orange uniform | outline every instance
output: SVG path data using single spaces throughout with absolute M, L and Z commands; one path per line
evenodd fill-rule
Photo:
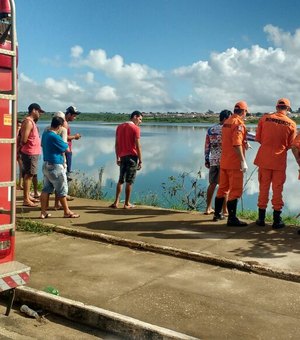
M 280 111 L 276 113 L 266 114 L 259 120 L 256 135 L 256 140 L 261 144 L 253 163 L 259 167 L 258 180 L 259 178 L 259 188 L 258 207 L 261 209 L 266 209 L 269 198 L 269 191 L 271 183 L 273 194 L 272 201 L 273 209 L 277 211 L 281 210 L 284 204 L 282 197 L 283 186 L 286 178 L 287 154 L 287 150 L 291 147 L 296 135 L 296 126 L 295 122 L 286 116 L 285 112 Z
M 300 152 L 300 132 L 296 137 L 292 143 L 292 146 L 295 146 Z
M 224 197 L 228 192 L 228 201 L 233 200 L 241 197 L 243 189 L 243 173 L 241 170 L 241 161 L 234 148 L 236 146 L 242 146 L 244 154 L 245 153 L 246 137 L 246 128 L 242 117 L 236 114 L 234 114 L 228 118 L 223 125 L 222 132 L 222 151 L 220 163 L 220 180 L 217 197 Z

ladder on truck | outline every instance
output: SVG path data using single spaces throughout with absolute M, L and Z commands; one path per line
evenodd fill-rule
M 14 260 L 15 244 L 16 212 L 16 156 L 17 106 L 17 50 L 16 27 L 16 17 L 14 0 L 0 0 L 0 153 L 2 159 L 0 173 L 0 294 L 2 292 L 8 296 L 5 315 L 9 315 L 15 295 L 15 287 L 28 283 L 30 272 L 30 267 Z

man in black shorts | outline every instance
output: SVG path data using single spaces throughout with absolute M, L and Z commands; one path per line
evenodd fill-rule
M 116 195 L 114 203 L 109 207 L 113 208 L 117 208 L 119 203 L 123 185 L 126 181 L 124 209 L 130 209 L 134 207 L 134 205 L 130 204 L 130 197 L 133 185 L 137 170 L 141 169 L 142 165 L 142 157 L 140 141 L 140 130 L 139 126 L 142 121 L 142 113 L 138 111 L 134 111 L 130 117 L 130 121 L 121 124 L 117 127 L 116 134 L 115 144 L 116 162 L 119 167 L 120 165 L 120 174 L 116 189 Z

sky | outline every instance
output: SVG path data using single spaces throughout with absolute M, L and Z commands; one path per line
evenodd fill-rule
M 26 111 L 29 103 L 38 102 L 47 112 L 62 111 L 74 104 L 80 112 L 122 112 L 129 113 L 135 110 L 146 112 L 219 112 L 224 109 L 232 110 L 236 101 L 245 100 L 248 104 L 250 112 L 269 112 L 274 110 L 277 99 L 284 97 L 290 98 L 293 110 L 300 108 L 300 0 L 290 0 L 137 0 L 15 0 L 17 19 L 17 32 L 19 48 L 19 111 Z

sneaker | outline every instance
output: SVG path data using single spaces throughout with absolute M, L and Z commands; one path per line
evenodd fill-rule
M 234 219 L 228 219 L 227 224 L 227 226 L 234 227 L 243 227 L 248 226 L 248 223 L 241 221 L 237 218 L 232 218 Z

